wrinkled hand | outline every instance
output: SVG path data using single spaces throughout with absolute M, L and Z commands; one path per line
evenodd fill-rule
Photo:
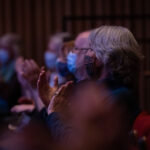
M 19 113 L 26 112 L 30 113 L 31 112 L 35 109 L 35 105 L 33 104 L 18 104 L 20 105 L 15 105 L 15 106 L 11 108 L 11 112 L 14 113 Z
M 34 110 L 35 106 L 33 100 L 23 96 L 24 97 L 19 98 L 18 102 L 19 104 L 14 106 L 14 107 L 11 108 L 11 112 L 14 113 L 30 112 L 32 112 Z
M 32 88 L 36 89 L 37 87 L 37 83 L 40 72 L 43 68 L 43 67 L 41 68 L 37 65 L 35 61 L 31 59 L 32 60 L 25 60 L 22 66 L 22 75 L 31 86 Z
M 15 69 L 17 73 L 17 74 L 21 74 L 22 70 L 22 65 L 24 62 L 24 61 L 23 57 L 20 57 L 16 59 L 15 65 Z
M 50 87 L 49 82 L 47 76 L 47 72 L 44 70 L 42 70 L 39 76 L 38 83 L 37 81 L 37 86 L 39 94 L 40 97 L 45 105 L 46 106 L 48 106 L 50 102 L 52 97 L 58 88 L 58 77 L 55 77 L 54 82 L 54 87 Z
M 49 104 L 47 112 L 48 112 L 48 114 L 52 113 L 53 112 L 57 112 L 61 111 L 64 107 L 65 106 L 70 103 L 66 100 L 67 93 L 68 95 L 68 90 L 69 90 L 73 83 L 73 81 L 68 81 L 67 83 L 63 85 L 56 91 L 54 96 L 52 98 Z
M 17 74 L 17 78 L 19 82 L 22 87 L 22 89 L 28 89 L 28 88 L 30 85 L 23 76 L 22 73 L 23 73 L 22 69 L 23 71 L 23 67 L 24 59 L 21 57 L 17 58 L 17 59 L 15 63 L 15 69 Z

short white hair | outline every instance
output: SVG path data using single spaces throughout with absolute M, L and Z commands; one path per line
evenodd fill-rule
M 127 28 L 119 26 L 102 26 L 92 31 L 89 37 L 90 48 L 94 50 L 95 53 L 97 58 L 101 60 L 104 64 L 107 63 L 107 59 L 108 59 L 110 53 L 115 50 L 124 49 L 131 50 L 140 58 L 142 57 L 140 52 L 140 48 L 138 44 L 133 35 Z
M 108 77 L 112 79 L 124 84 L 133 85 L 133 80 L 137 79 L 140 67 L 140 61 L 143 57 L 143 56 L 140 51 L 140 47 L 133 35 L 127 28 L 119 26 L 102 26 L 92 31 L 89 37 L 89 40 L 90 48 L 94 51 L 97 58 L 103 65 L 108 71 Z

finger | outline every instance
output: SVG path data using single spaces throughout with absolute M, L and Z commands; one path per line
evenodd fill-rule
M 40 86 L 41 86 L 46 83 L 47 83 L 46 74 L 45 70 L 42 70 L 39 76 L 37 83 L 38 88 L 40 88 Z
M 51 79 L 51 72 L 49 70 L 46 72 L 47 80 L 50 81 Z
M 23 62 L 21 62 L 15 65 L 17 66 L 15 68 L 17 73 L 20 74 L 21 73 L 23 69 L 22 64 L 23 66 Z
M 69 81 L 63 85 L 58 89 L 57 93 L 58 95 L 61 91 L 62 92 L 68 87 L 73 84 L 73 81 Z
M 46 79 L 46 71 L 44 70 L 42 70 L 39 75 L 40 79 Z
M 40 70 L 42 71 L 46 69 L 45 68 L 43 65 Z
M 71 88 L 69 87 L 73 85 L 73 81 L 68 81 L 65 85 L 65 87 L 66 91 L 68 88 Z
M 22 65 L 22 70 L 24 73 L 28 73 L 28 65 L 27 60 L 25 60 Z
M 15 67 L 17 71 L 19 70 L 21 65 L 24 61 L 23 57 L 19 57 L 16 61 L 15 63 Z
M 32 70 L 32 63 L 31 65 L 30 60 L 25 60 L 25 65 L 27 73 L 30 73 Z
M 20 57 L 16 60 L 15 64 L 19 65 L 19 64 L 24 62 L 24 61 L 23 57 Z
M 39 69 L 37 64 L 31 59 L 29 60 L 28 61 L 28 66 L 30 70 L 30 72 L 34 72 L 32 71 Z
M 27 72 L 27 69 L 25 61 L 24 61 L 21 66 L 22 73 L 23 72 Z
M 74 84 L 73 83 L 73 81 L 68 81 L 68 82 L 64 84 L 67 86 Z
M 64 94 L 65 93 L 66 85 L 63 85 L 55 92 L 56 96 L 60 96 Z
M 23 77 L 27 82 L 28 76 L 26 73 L 22 72 L 20 73 L 21 77 Z
M 63 96 L 66 95 L 71 86 L 72 86 L 73 82 L 71 81 L 68 82 L 64 85 L 62 90 L 60 94 L 58 94 Z
M 54 81 L 54 87 L 57 88 L 58 88 L 58 76 L 55 76 Z
M 40 74 L 39 75 L 38 82 L 40 82 L 41 81 L 43 76 L 45 72 L 45 70 L 41 70 Z
M 16 111 L 16 106 L 13 107 L 9 110 L 13 113 L 17 112 Z
M 32 59 L 31 58 L 30 63 L 32 66 L 33 67 L 39 69 L 39 67 L 36 62 Z

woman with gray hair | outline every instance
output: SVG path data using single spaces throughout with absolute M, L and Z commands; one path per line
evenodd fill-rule
M 140 47 L 135 39 L 133 35 L 127 28 L 119 26 L 102 26 L 92 31 L 89 37 L 89 44 L 90 48 L 87 52 L 85 58 L 85 62 L 87 73 L 93 78 L 100 81 L 100 83 L 104 83 L 107 84 L 108 88 L 112 90 L 117 89 L 126 88 L 131 92 L 132 92 L 134 96 L 133 96 L 132 100 L 130 100 L 122 102 L 127 108 L 131 118 L 131 123 L 133 122 L 135 118 L 139 111 L 138 104 L 138 79 L 140 70 L 140 66 L 143 55 L 141 54 Z
M 102 78 L 106 78 L 106 77 L 122 84 L 130 87 L 134 85 L 133 81 L 137 80 L 138 75 L 139 73 L 140 65 L 140 61 L 141 61 L 143 57 L 140 51 L 140 48 L 138 44 L 133 35 L 127 28 L 119 26 L 102 26 L 92 31 L 89 37 L 90 50 L 87 53 L 85 58 L 87 69 L 87 73 L 88 71 L 90 75 L 91 70 L 90 72 L 91 67 L 88 66 L 88 60 L 90 60 L 90 55 L 95 55 L 96 58 L 98 62 L 95 61 L 96 64 L 90 66 L 98 66 L 99 71 L 99 75 L 97 70 L 96 73 L 95 71 L 97 78 L 101 79 Z M 92 70 L 94 70 L 93 67 Z

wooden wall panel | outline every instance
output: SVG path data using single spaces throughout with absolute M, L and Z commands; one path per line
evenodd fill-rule
M 141 99 L 145 99 L 141 103 L 141 105 L 150 107 L 150 96 L 149 92 L 150 88 L 150 83 L 149 81 L 150 73 L 148 73 L 145 77 L 144 72 L 150 72 L 150 30 L 149 31 L 150 23 L 150 0 L 0 0 L 0 37 L 6 33 L 13 32 L 19 34 L 22 38 L 24 42 L 24 49 L 22 53 L 24 57 L 30 58 L 34 58 L 39 64 L 43 64 L 43 52 L 45 51 L 49 37 L 53 34 L 64 30 L 76 35 L 81 31 L 90 29 L 98 27 L 103 24 L 120 25 L 127 27 L 131 30 L 140 43 L 142 48 L 143 54 L 145 54 L 145 59 L 142 66 L 143 70 L 142 75 L 140 79 L 140 84 L 141 89 L 140 91 Z

